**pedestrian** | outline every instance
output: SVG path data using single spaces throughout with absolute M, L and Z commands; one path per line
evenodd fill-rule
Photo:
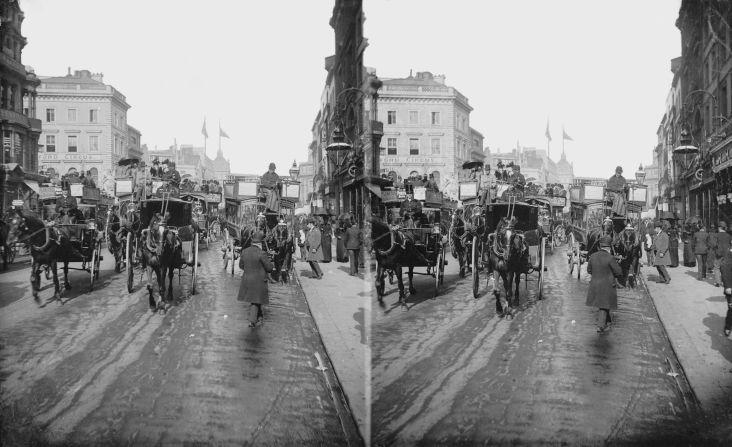
M 345 230 L 344 243 L 346 249 L 347 249 L 350 262 L 350 275 L 355 277 L 358 273 L 359 260 L 358 258 L 359 252 L 362 245 L 362 234 L 357 224 L 352 220 L 349 227 Z
M 693 235 L 692 228 L 691 224 L 687 222 L 684 227 L 684 230 L 681 235 L 684 246 L 683 251 L 683 265 L 686 267 L 695 267 L 696 263 L 695 258 L 692 247 L 692 241 Z
M 659 272 L 660 278 L 657 282 L 666 284 L 670 283 L 670 277 L 667 271 L 666 266 L 670 265 L 670 257 L 668 253 L 669 249 L 669 241 L 668 236 L 663 229 L 661 222 L 656 222 L 654 226 L 657 235 L 653 239 L 654 265 Z
M 328 263 L 332 261 L 332 248 L 333 230 L 330 221 L 329 217 L 325 217 L 322 221 L 320 227 L 322 253 L 322 257 L 321 262 Z
M 306 234 L 305 228 L 301 225 L 303 225 L 301 222 L 299 232 L 298 245 L 300 249 L 300 255 L 301 261 L 306 261 L 307 259 L 307 249 L 305 248 Z
M 611 311 L 617 309 L 617 282 L 622 276 L 622 270 L 616 259 L 612 256 L 611 252 L 612 239 L 608 236 L 602 236 L 599 240 L 599 250 L 591 255 L 588 261 L 587 268 L 587 272 L 591 277 L 586 303 L 587 306 L 598 308 L 597 327 L 597 332 L 601 333 L 604 332 L 612 321 Z
M 269 304 L 268 283 L 268 274 L 274 270 L 274 266 L 266 252 L 262 248 L 262 243 L 265 235 L 260 231 L 258 231 L 252 236 L 251 245 L 242 251 L 239 261 L 239 267 L 243 270 L 243 274 L 237 299 L 241 301 L 250 303 L 248 314 L 249 323 L 249 327 L 253 328 L 259 323 L 263 323 L 263 314 L 262 305 Z
M 670 267 L 674 268 L 678 267 L 679 263 L 679 233 L 676 224 L 676 222 L 672 221 L 668 229 L 669 243 Z
M 308 220 L 308 232 L 306 240 L 307 254 L 307 260 L 312 270 L 313 274 L 316 279 L 322 279 L 323 273 L 318 263 L 323 260 L 322 237 L 318 228 L 316 225 L 314 220 Z
M 727 231 L 727 225 L 725 221 L 720 221 L 718 225 L 718 232 L 714 235 L 713 246 L 714 261 L 713 259 L 714 271 L 713 271 L 715 282 L 715 287 L 719 287 L 722 283 L 721 264 L 725 256 L 729 251 L 730 242 L 732 242 L 732 236 Z
M 709 243 L 708 235 L 703 225 L 699 225 L 698 230 L 692 237 L 692 249 L 695 256 L 698 270 L 697 279 L 700 281 L 706 278 L 707 270 L 708 241 Z
M 732 243 L 725 248 L 723 248 L 724 256 L 720 264 L 721 275 L 724 289 L 724 293 L 728 307 L 725 320 L 724 329 L 724 335 L 729 337 L 732 332 Z
M 654 259 L 653 258 L 653 251 L 652 244 L 653 246 L 652 236 L 650 230 L 646 230 L 645 239 L 645 248 L 647 259 L 647 266 L 652 267 Z
M 337 225 L 335 230 L 336 244 L 336 258 L 337 262 L 348 262 L 348 255 L 344 240 L 346 229 L 347 231 L 349 215 L 343 214 L 338 218 Z

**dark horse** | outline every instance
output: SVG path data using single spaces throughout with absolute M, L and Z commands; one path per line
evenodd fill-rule
M 634 288 L 637 282 L 635 274 L 638 272 L 639 261 L 642 255 L 641 243 L 641 239 L 638 232 L 632 227 L 627 227 L 617 235 L 617 251 L 620 258 L 620 264 L 623 275 L 620 283 L 624 286 L 629 286 Z
M 38 293 L 40 289 L 40 274 L 43 267 L 48 266 L 53 273 L 54 293 L 54 299 L 62 302 L 61 293 L 57 270 L 57 258 L 60 247 L 57 240 L 53 236 L 53 230 L 40 219 L 32 215 L 25 215 L 19 211 L 10 220 L 8 235 L 8 244 L 19 242 L 26 242 L 30 245 L 32 259 L 31 274 L 30 278 L 34 300 L 40 304 Z
M 540 265 L 532 265 L 529 258 L 529 245 L 535 246 L 540 244 L 543 236 L 541 229 L 525 231 L 515 229 L 516 219 L 509 220 L 504 217 L 499 223 L 494 233 L 490 234 L 488 239 L 489 253 L 489 282 L 493 282 L 493 293 L 496 299 L 496 311 L 499 316 L 512 318 L 519 303 L 519 290 L 521 274 L 527 275 L 538 269 Z M 503 285 L 506 295 L 505 299 L 501 299 L 500 289 L 496 285 L 496 274 L 503 280 Z
M 416 289 L 413 284 L 413 271 L 415 266 L 428 265 L 424 255 L 416 247 L 414 237 L 407 231 L 392 230 L 389 226 L 377 218 L 372 218 L 370 222 L 372 230 L 372 246 L 377 262 L 376 280 L 375 284 L 379 301 L 382 302 L 385 288 L 384 277 L 385 273 L 390 270 L 395 272 L 398 282 L 400 304 L 406 306 L 404 287 L 402 275 L 404 266 L 408 268 L 409 286 L 409 294 L 416 294 Z
M 273 275 L 283 283 L 287 282 L 289 277 L 288 273 L 292 264 L 292 256 L 295 251 L 295 246 L 293 234 L 289 230 L 287 225 L 282 224 L 278 224 L 272 232 L 270 247 L 274 252 L 274 264 L 275 268 Z
M 141 239 L 141 258 L 143 270 L 146 270 L 148 281 L 147 288 L 149 296 L 149 306 L 153 312 L 158 310 L 164 308 L 163 298 L 165 286 L 161 266 L 161 258 L 163 250 L 162 238 L 160 226 L 160 220 L 157 216 L 151 220 L 147 229 L 142 229 L 139 236 Z M 154 285 L 152 282 L 152 274 L 155 273 L 160 297 L 160 300 L 156 300 L 154 294 Z M 132 268 L 131 265 L 126 268 Z
M 184 268 L 186 264 L 183 260 L 182 251 L 182 240 L 190 240 L 198 235 L 190 227 L 184 226 L 177 229 L 165 228 L 162 235 L 162 249 L 160 257 L 161 274 L 163 285 L 162 290 L 162 294 L 167 292 L 166 301 L 169 302 L 173 300 L 173 278 L 175 270 Z M 167 275 L 168 281 L 168 287 L 165 286 L 165 279 Z
M 470 254 L 468 248 L 467 238 L 469 235 L 466 231 L 466 223 L 464 217 L 465 209 L 456 209 L 452 216 L 449 231 L 449 242 L 452 256 L 459 261 L 459 275 L 462 279 L 468 270 L 471 262 L 469 258 Z

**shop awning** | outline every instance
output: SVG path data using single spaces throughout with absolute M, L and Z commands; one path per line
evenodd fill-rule
M 365 186 L 375 195 L 380 198 L 381 198 L 381 189 L 379 186 L 369 183 L 365 183 Z
M 40 187 L 38 182 L 31 180 L 24 180 L 25 185 L 27 186 L 37 194 L 40 194 Z

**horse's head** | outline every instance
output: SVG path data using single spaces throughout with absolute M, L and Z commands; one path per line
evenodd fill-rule
M 612 220 L 608 218 L 603 221 L 602 226 L 602 230 L 603 234 L 608 235 L 612 235 L 613 233 L 613 222 Z
M 274 239 L 276 242 L 278 248 L 282 247 L 287 243 L 289 234 L 287 226 L 278 224 L 275 228 L 274 233 Z
M 21 211 L 17 211 L 9 216 L 7 220 L 8 227 L 8 231 L 7 238 L 5 242 L 9 245 L 16 243 L 20 239 L 25 235 L 30 233 L 26 220 Z

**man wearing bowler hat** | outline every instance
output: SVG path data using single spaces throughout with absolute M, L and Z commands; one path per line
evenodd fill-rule
M 263 323 L 263 316 L 262 305 L 269 304 L 268 287 L 268 274 L 274 270 L 274 266 L 266 252 L 262 248 L 262 244 L 264 237 L 262 231 L 257 231 L 252 238 L 251 245 L 242 251 L 239 262 L 239 267 L 243 270 L 243 274 L 237 299 L 250 304 L 248 312 L 249 327 L 254 328 L 258 324 Z
M 412 228 L 415 222 L 422 212 L 422 208 L 420 202 L 414 199 L 413 188 L 412 184 L 408 183 L 405 186 L 406 198 L 400 205 L 400 209 L 399 213 L 405 222 L 410 222 Z
M 617 310 L 617 280 L 622 279 L 622 269 L 611 253 L 612 238 L 609 236 L 602 236 L 599 240 L 600 249 L 591 255 L 588 261 L 587 268 L 587 272 L 591 277 L 586 303 L 587 306 L 598 308 L 597 328 L 597 332 L 601 333 L 605 331 L 608 325 L 612 322 L 611 310 Z
M 670 277 L 667 271 L 666 267 L 671 264 L 669 250 L 669 239 L 660 221 L 656 221 L 654 224 L 654 230 L 656 235 L 653 239 L 652 249 L 654 253 L 654 265 L 659 273 L 660 279 L 656 282 L 668 284 L 670 281 Z

